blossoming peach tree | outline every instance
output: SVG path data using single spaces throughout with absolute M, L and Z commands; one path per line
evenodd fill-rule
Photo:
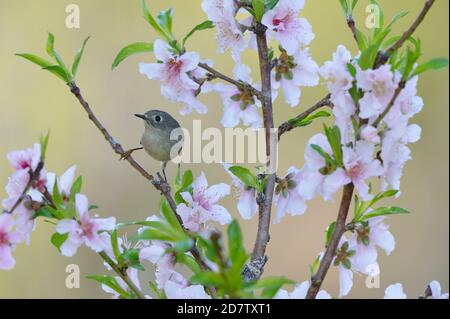
M 421 41 L 412 35 L 435 1 L 428 0 L 411 26 L 402 35 L 391 35 L 392 27 L 406 13 L 400 13 L 386 23 L 381 11 L 380 25 L 367 35 L 358 29 L 352 17 L 358 1 L 340 0 L 350 30 L 359 51 L 354 57 L 345 46 L 339 45 L 330 60 L 320 67 L 310 54 L 308 47 L 314 38 L 310 22 L 299 16 L 305 0 L 203 0 L 201 6 L 208 19 L 196 26 L 181 39 L 172 34 L 173 9 L 160 12 L 154 17 L 143 0 L 142 7 L 145 18 L 159 36 L 153 43 L 134 43 L 122 48 L 113 63 L 113 69 L 129 56 L 138 53 L 153 53 L 156 63 L 139 64 L 139 73 L 160 82 L 161 94 L 170 101 L 184 104 L 181 115 L 187 116 L 192 112 L 205 114 L 208 107 L 198 100 L 199 95 L 215 92 L 222 98 L 224 110 L 221 122 L 225 128 L 241 125 L 265 129 L 267 158 L 272 159 L 273 131 L 278 139 L 291 130 L 308 125 L 319 118 L 332 116 L 334 125 L 311 137 L 305 148 L 305 164 L 299 169 L 292 166 L 285 175 L 267 170 L 254 171 L 240 166 L 224 165 L 234 187 L 238 189 L 237 210 L 244 219 L 258 218 L 258 230 L 252 253 L 245 251 L 239 224 L 219 201 L 230 193 L 230 185 L 223 183 L 209 186 L 205 175 L 178 169 L 174 183 L 148 172 L 130 155 L 124 159 L 162 194 L 158 214 L 136 222 L 118 222 L 114 217 L 100 218 L 91 211 L 97 209 L 82 192 L 82 177 L 77 177 L 74 165 L 60 176 L 48 172 L 45 163 L 48 135 L 30 149 L 9 152 L 8 157 L 14 171 L 6 187 L 8 197 L 2 201 L 3 212 L 0 216 L 0 269 L 12 269 L 16 263 L 12 254 L 17 244 L 28 243 L 37 220 L 42 219 L 55 225 L 50 241 L 65 256 L 73 257 L 80 247 L 87 247 L 99 255 L 112 274 L 88 276 L 101 284 L 104 291 L 121 298 L 332 298 L 321 287 L 331 266 L 338 267 L 340 275 L 340 298 L 351 291 L 353 273 L 376 275 L 379 270 L 377 258 L 379 248 L 389 255 L 395 249 L 395 241 L 387 223 L 387 216 L 408 213 L 404 208 L 382 206 L 383 198 L 400 196 L 400 183 L 404 164 L 412 157 L 408 144 L 419 141 L 422 129 L 416 124 L 410 124 L 410 120 L 425 105 L 417 93 L 418 78 L 422 72 L 447 66 L 447 59 L 420 60 L 422 53 Z M 305 213 L 308 201 L 319 195 L 328 201 L 343 188 L 336 220 L 329 224 L 324 241 L 324 250 L 310 263 L 310 279 L 300 284 L 283 277 L 263 277 L 271 219 L 278 224 L 286 214 L 298 216 Z M 103 125 L 83 96 L 76 81 L 78 67 L 88 39 L 77 53 L 70 69 L 54 48 L 54 35 L 49 34 L 46 48 L 49 60 L 30 54 L 17 54 L 63 80 L 115 152 L 121 157 L 126 151 Z M 214 28 L 219 52 L 230 51 L 235 64 L 232 75 L 226 75 L 198 53 L 188 50 L 188 39 L 196 33 Z M 285 103 L 292 107 L 301 106 L 301 88 L 318 86 L 321 77 L 327 84 L 329 93 L 310 108 L 303 108 L 301 114 L 275 127 L 272 104 L 281 89 Z M 260 83 L 253 83 L 250 68 L 241 62 L 241 53 L 254 49 L 259 59 Z M 149 269 L 155 270 L 155 280 L 148 283 L 152 291 L 151 297 L 143 292 L 138 274 Z M 439 282 L 433 281 L 428 285 L 422 298 L 448 298 L 448 294 L 442 294 Z M 406 298 L 400 283 L 386 288 L 385 298 Z M 121 237 L 124 228 L 138 228 L 136 234 L 127 239 Z M 214 223 L 227 224 L 226 236 L 214 228 Z M 185 266 L 192 274 L 188 279 L 174 268 Z M 354 211 L 348 213 L 353 200 Z

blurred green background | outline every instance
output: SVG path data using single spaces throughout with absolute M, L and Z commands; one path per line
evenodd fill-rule
M 91 202 L 100 206 L 99 213 L 103 216 L 115 215 L 120 221 L 139 220 L 157 212 L 158 195 L 150 185 L 125 163 L 120 162 L 88 119 L 78 103 L 61 81 L 26 61 L 14 56 L 15 52 L 30 52 L 44 55 L 47 30 L 56 35 L 56 47 L 62 56 L 71 60 L 85 36 L 92 35 L 78 72 L 78 83 L 94 110 L 115 137 L 127 148 L 137 146 L 143 126 L 132 114 L 158 107 L 177 115 L 180 106 L 166 101 L 160 96 L 158 84 L 138 74 L 138 61 L 153 61 L 151 54 L 129 58 L 112 73 L 111 64 L 119 49 L 132 42 L 155 40 L 155 34 L 142 18 L 139 1 L 108 0 L 39 0 L 0 0 L 0 180 L 4 186 L 11 171 L 5 155 L 9 150 L 25 148 L 35 142 L 40 134 L 51 131 L 47 168 L 59 174 L 75 162 L 84 178 L 84 190 Z M 414 298 L 422 293 L 427 283 L 436 278 L 448 292 L 449 269 L 448 106 L 448 69 L 423 75 L 419 83 L 419 91 L 425 102 L 425 109 L 413 120 L 423 128 L 423 136 L 419 143 L 412 145 L 413 160 L 407 163 L 402 183 L 402 195 L 394 204 L 411 210 L 409 216 L 396 216 L 388 220 L 396 240 L 396 250 L 388 258 L 380 251 L 381 289 L 366 289 L 363 277 L 355 276 L 355 284 L 349 298 L 378 298 L 384 296 L 384 288 L 391 283 L 402 282 L 408 296 Z M 106 297 L 97 284 L 85 279 L 85 275 L 107 273 L 98 257 L 83 247 L 73 259 L 62 257 L 48 241 L 53 229 L 50 224 L 39 222 L 33 235 L 31 248 L 23 245 L 14 252 L 18 264 L 13 271 L 0 271 L 0 298 L 85 298 Z M 271 226 L 271 239 L 268 249 L 269 260 L 265 275 L 284 275 L 299 282 L 309 279 L 308 266 L 322 248 L 325 228 L 336 216 L 339 194 L 334 203 L 325 203 L 319 199 L 310 202 L 308 212 L 302 217 L 285 217 L 281 223 Z M 356 49 L 337 0 L 307 1 L 303 14 L 311 23 L 316 37 L 311 46 L 313 57 L 320 64 L 329 59 L 337 46 L 342 43 L 356 53 Z M 438 0 L 417 32 L 423 43 L 425 58 L 448 56 L 448 0 Z M 180 37 L 196 24 L 206 19 L 198 0 L 167 1 L 148 0 L 152 12 L 171 7 L 175 9 L 174 32 Z M 305 143 L 309 137 L 321 129 L 320 121 L 308 127 L 286 134 L 280 144 L 280 172 L 284 173 L 290 165 L 302 166 Z M 187 48 L 200 53 L 202 58 L 212 58 L 219 69 L 230 75 L 233 64 L 230 55 L 217 55 L 213 30 L 194 35 Z M 322 83 L 318 88 L 303 88 L 301 106 L 292 110 L 279 97 L 275 104 L 275 121 L 279 123 L 299 113 L 324 95 L 327 86 Z M 209 107 L 208 115 L 201 117 L 195 114 L 179 119 L 184 127 L 190 128 L 193 119 L 203 119 L 202 127 L 220 127 L 223 106 L 217 94 L 210 94 L 201 98 Z M 410 25 L 425 1 L 381 1 L 387 20 L 402 9 L 411 13 L 398 23 L 395 31 L 400 32 Z M 230 181 L 220 165 L 186 165 L 198 174 L 204 169 L 210 182 Z M 72 2 L 80 6 L 81 12 L 81 29 L 65 28 L 65 7 Z M 66 266 L 73 263 L 79 265 L 82 277 L 80 289 L 65 288 Z M 249 251 L 253 245 L 257 220 L 244 221 L 240 219 Z M 338 289 L 337 270 L 332 268 L 323 287 L 336 297 Z M 157 170 L 160 166 L 142 153 L 135 156 L 151 171 Z M 360 1 L 356 22 L 364 30 L 365 6 L 369 1 Z M 224 201 L 233 216 L 238 217 L 232 197 Z M 247 53 L 244 61 L 255 69 L 255 53 Z M 174 174 L 174 167 L 170 164 L 169 172 Z M 253 72 L 255 80 L 259 72 Z

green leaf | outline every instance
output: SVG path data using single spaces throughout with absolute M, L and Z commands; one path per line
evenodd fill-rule
M 114 255 L 117 261 L 119 261 L 120 252 L 119 247 L 118 241 L 117 230 L 115 229 L 111 234 L 110 239 L 113 252 Z
M 141 5 L 144 15 L 145 20 L 149 23 L 152 28 L 168 43 L 174 40 L 173 36 L 166 30 L 161 27 L 151 14 L 149 10 L 147 5 L 146 0 L 141 0 Z
M 206 256 L 210 261 L 215 262 L 217 261 L 218 257 L 214 248 L 211 241 L 200 236 L 197 236 L 197 245 L 200 250 L 201 250 L 202 254 Z
M 279 0 L 265 0 L 265 7 L 268 9 L 266 10 L 271 10 L 278 4 Z
M 53 34 L 49 32 L 48 35 L 46 47 L 46 51 L 50 57 L 54 57 L 54 39 L 55 39 Z
M 174 248 L 176 252 L 181 253 L 191 250 L 194 244 L 194 240 L 192 238 L 188 237 L 185 238 L 176 242 L 175 243 Z
M 378 46 L 374 44 L 373 44 L 363 51 L 362 52 L 358 60 L 358 63 L 362 70 L 364 70 L 371 69 L 374 65 L 378 52 Z
M 325 159 L 327 165 L 334 166 L 336 165 L 336 163 L 334 159 L 318 145 L 314 144 L 312 144 L 309 146 Z
M 328 127 L 324 124 L 324 128 L 326 136 L 333 152 L 334 157 L 336 162 L 338 166 L 343 166 L 343 158 L 341 140 L 341 136 L 340 131 L 338 126 Z
M 58 182 L 57 178 L 56 180 L 55 178 L 55 182 L 53 186 L 52 194 L 53 198 L 53 202 L 54 202 L 57 208 L 62 207 L 63 203 L 63 200 L 59 191 Z
M 26 59 L 43 68 L 45 68 L 53 65 L 53 63 L 45 59 L 35 55 L 26 53 L 16 53 L 15 55 Z
M 144 271 L 145 269 L 140 263 L 139 255 L 139 251 L 135 248 L 131 248 L 124 251 L 118 258 L 118 260 L 120 259 L 125 265 Z
M 399 20 L 407 15 L 408 15 L 409 12 L 407 11 L 402 11 L 398 13 L 392 18 L 392 20 L 391 21 L 387 27 L 388 28 L 392 28 L 395 23 Z
M 153 43 L 137 42 L 129 45 L 121 49 L 115 58 L 113 62 L 112 67 L 113 70 L 124 60 L 130 56 L 137 54 L 149 52 L 153 51 Z
M 75 78 L 77 73 L 78 67 L 84 51 L 86 45 L 90 37 L 87 37 L 83 42 L 82 46 L 77 52 L 74 59 L 71 70 L 72 70 L 72 74 L 73 78 Z
M 79 176 L 74 182 L 70 190 L 70 200 L 74 200 L 75 199 L 75 195 L 80 193 L 81 192 L 82 184 L 82 176 Z
M 257 21 L 260 22 L 265 12 L 265 5 L 264 0 L 252 0 L 252 6 L 254 11 L 254 15 Z
M 257 289 L 263 289 L 261 294 L 261 298 L 268 299 L 269 299 L 273 298 L 278 291 L 283 285 L 288 284 L 295 284 L 295 282 L 291 280 L 284 277 L 267 277 L 257 281 L 253 286 L 252 288 Z
M 429 70 L 438 70 L 447 67 L 449 62 L 447 58 L 435 58 L 428 61 L 417 66 L 415 70 L 412 72 L 411 77 L 422 73 Z
M 43 135 L 41 135 L 39 141 L 40 139 L 41 151 L 41 161 L 43 162 L 45 161 L 45 157 L 47 150 L 50 133 L 49 131 L 45 136 Z
M 400 207 L 394 207 L 396 206 L 392 207 L 380 207 L 374 210 L 363 215 L 360 220 L 365 221 L 371 218 L 388 215 L 406 214 L 410 212 Z
M 38 211 L 33 212 L 33 213 L 30 218 L 31 219 L 35 219 L 39 217 L 42 217 L 53 218 L 54 216 L 52 212 L 49 208 L 52 208 L 48 206 L 43 206 L 45 207 L 41 207 Z
M 71 80 L 70 76 L 67 73 L 61 66 L 57 65 L 53 65 L 48 67 L 42 68 L 52 73 L 63 80 L 67 83 L 69 83 Z
M 38 65 L 52 73 L 61 79 L 67 82 L 68 78 L 67 74 L 59 68 L 54 68 L 58 66 L 56 66 L 51 62 L 38 56 L 32 54 L 28 54 L 27 53 L 23 54 L 17 54 L 15 55 L 26 59 L 33 63 Z
M 168 223 L 172 228 L 182 233 L 184 232 L 184 231 L 178 219 L 168 203 L 166 197 L 161 200 L 160 208 L 161 212 Z
M 170 8 L 169 9 L 159 12 L 157 16 L 157 21 L 160 26 L 170 33 L 172 31 L 173 9 L 171 8 Z
M 173 242 L 177 241 L 178 238 L 172 234 L 155 228 L 148 228 L 143 230 L 137 235 L 137 239 L 142 240 L 157 240 Z
M 255 175 L 253 175 L 249 169 L 239 166 L 230 166 L 228 170 L 234 175 L 238 178 L 247 186 L 254 187 L 252 188 L 257 188 L 257 179 Z
M 359 29 L 355 28 L 356 33 L 356 37 L 358 44 L 358 46 L 361 52 L 367 49 L 368 45 L 368 40 L 367 38 Z
M 325 247 L 327 247 L 331 239 L 331 237 L 333 233 L 335 228 L 336 222 L 332 222 L 328 227 L 326 231 L 326 236 Z
M 355 8 L 358 2 L 358 0 L 354 0 L 352 1 L 351 10 L 353 11 Z
M 316 272 L 317 271 L 320 261 L 320 255 L 318 255 L 315 259 L 312 265 L 309 266 L 310 274 L 312 277 Z
M 215 27 L 214 23 L 211 21 L 207 20 L 197 25 L 183 38 L 182 43 L 183 47 L 184 47 L 187 40 L 195 33 L 202 30 L 211 29 Z
M 243 245 L 243 243 L 242 234 L 238 223 L 237 220 L 233 220 L 229 225 L 227 229 L 228 240 L 229 254 L 230 260 L 233 262 L 238 259 L 240 255 L 245 255 L 245 251 Z
M 340 3 L 345 15 L 347 16 L 351 15 L 351 12 L 349 7 L 348 4 L 347 0 L 339 0 Z
M 62 244 L 66 241 L 69 235 L 68 233 L 64 234 L 60 234 L 55 232 L 51 237 L 50 241 L 60 252 L 60 248 Z
M 323 111 L 319 111 L 313 114 L 311 114 L 302 119 L 299 120 L 294 118 L 289 120 L 288 123 L 296 127 L 303 127 L 308 125 L 312 123 L 314 119 L 326 117 L 330 117 L 331 114 L 329 112 L 325 111 L 321 110 Z
M 53 34 L 49 32 L 48 35 L 46 50 L 49 55 L 50 56 L 54 58 L 63 72 L 65 74 L 63 78 L 67 83 L 71 81 L 72 76 L 70 74 L 66 66 L 61 57 L 54 48 L 54 36 Z M 54 68 L 54 66 L 50 66 L 43 69 Z M 60 72 L 62 71 L 57 71 Z
M 183 175 L 179 188 L 176 192 L 174 196 L 175 200 L 177 204 L 184 203 L 186 203 L 181 195 L 181 193 L 190 191 L 192 183 L 193 183 L 193 174 L 191 170 L 187 170 Z
M 194 274 L 200 273 L 202 271 L 200 267 L 194 258 L 190 255 L 188 255 L 184 253 L 180 254 L 177 254 L 176 257 L 177 258 L 177 262 L 183 264 L 189 268 Z
M 210 287 L 211 286 L 221 287 L 225 287 L 226 286 L 226 282 L 222 276 L 221 274 L 210 271 L 203 271 L 205 272 L 200 272 L 196 274 L 190 278 L 190 282 L 193 284 L 199 284 Z
M 93 280 L 97 282 L 105 285 L 109 287 L 115 291 L 123 298 L 129 298 L 130 294 L 123 289 L 114 277 L 105 275 L 91 275 L 86 277 L 87 278 Z

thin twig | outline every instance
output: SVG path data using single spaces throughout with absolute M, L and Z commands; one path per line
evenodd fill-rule
M 306 110 L 294 118 L 281 124 L 278 128 L 278 139 L 285 133 L 290 131 L 296 127 L 296 126 L 290 123 L 294 122 L 301 121 L 315 111 L 325 106 L 329 106 L 333 103 L 330 100 L 330 94 L 328 94 L 328 95 Z
M 379 116 L 375 121 L 373 124 L 374 127 L 377 127 L 378 125 L 388 113 L 391 109 L 395 103 L 399 95 L 405 86 L 406 83 L 403 79 L 399 84 L 395 91 L 393 96 L 389 103 L 383 112 Z
M 424 5 L 424 6 L 419 14 L 409 28 L 405 31 L 397 42 L 396 42 L 384 52 L 380 51 L 378 54 L 376 61 L 376 67 L 386 63 L 390 57 L 396 50 L 400 49 L 403 45 L 413 34 L 418 27 L 422 22 L 429 11 L 434 4 L 435 0 L 427 0 Z
M 354 19 L 352 15 L 348 15 L 346 19 L 348 27 L 349 27 L 355 40 L 359 47 L 358 35 L 357 37 L 357 31 Z
M 241 81 L 237 81 L 211 67 L 205 63 L 199 63 L 199 67 L 200 67 L 209 72 L 213 78 L 218 78 L 224 80 L 224 81 L 234 85 L 239 88 L 239 89 L 248 91 L 253 95 L 259 98 L 261 98 L 261 92 L 248 83 L 243 82 Z
M 258 202 L 259 208 L 259 217 L 257 234 L 254 247 L 251 261 L 245 268 L 243 272 L 244 280 L 258 279 L 262 275 L 264 266 L 267 259 L 265 255 L 267 245 L 270 239 L 269 231 L 271 216 L 272 202 L 276 178 L 276 173 L 271 173 L 267 178 L 264 193 L 259 194 L 259 198 Z M 266 142 L 266 154 L 267 160 L 266 167 L 270 166 L 272 143 L 272 132 L 274 127 L 272 103 L 271 80 L 271 67 L 268 55 L 268 49 L 266 35 L 266 27 L 259 23 L 255 25 L 256 38 L 258 49 L 260 71 L 262 84 L 261 99 L 263 114 Z
M 146 299 L 146 298 L 139 289 L 128 276 L 125 271 L 124 271 L 118 267 L 118 265 L 103 251 L 99 253 L 99 254 L 106 263 L 114 270 L 127 285 L 130 289 L 136 296 L 137 298 L 142 299 Z
M 338 214 L 336 221 L 335 227 L 330 239 L 329 243 L 326 249 L 325 253 L 322 258 L 317 272 L 311 279 L 311 285 L 308 290 L 306 298 L 309 299 L 314 299 L 316 296 L 327 273 L 329 268 L 331 265 L 341 238 L 345 230 L 347 216 L 352 199 L 354 187 L 353 182 L 344 186 L 342 197 Z
M 11 208 L 8 210 L 3 211 L 3 213 L 12 214 L 22 202 L 26 197 L 27 193 L 34 184 L 35 182 L 39 177 L 40 173 L 44 166 L 43 160 L 42 162 L 41 160 L 36 167 L 37 168 L 33 171 L 32 172 L 30 168 L 29 175 L 30 177 L 28 182 L 21 194 Z
M 172 210 L 176 216 L 182 228 L 186 231 L 181 218 L 177 212 L 177 206 L 171 194 L 170 186 L 158 173 L 158 178 L 156 179 L 149 173 L 130 155 L 125 157 L 125 160 L 129 162 L 131 166 L 141 174 L 145 178 L 151 182 L 156 189 L 160 191 L 162 195 L 166 198 Z M 121 144 L 117 142 L 96 116 L 82 95 L 80 89 L 74 81 L 69 84 L 71 91 L 76 97 L 88 115 L 89 118 L 100 131 L 116 153 L 122 157 L 124 155 L 125 151 Z M 203 260 L 197 248 L 194 246 L 191 250 L 192 255 L 203 270 L 210 269 Z

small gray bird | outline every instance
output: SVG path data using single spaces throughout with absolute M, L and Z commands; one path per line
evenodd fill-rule
M 140 142 L 142 147 L 129 150 L 124 153 L 121 158 L 126 158 L 133 152 L 137 150 L 143 149 L 153 158 L 162 163 L 161 169 L 165 179 L 167 180 L 165 169 L 168 162 L 180 153 L 183 143 L 183 137 L 180 125 L 171 115 L 166 112 L 158 110 L 150 110 L 143 114 L 135 114 L 135 116 L 144 120 L 145 129 Z M 171 135 L 174 130 L 177 130 L 174 135 L 171 140 Z M 177 144 L 177 149 L 172 149 Z

